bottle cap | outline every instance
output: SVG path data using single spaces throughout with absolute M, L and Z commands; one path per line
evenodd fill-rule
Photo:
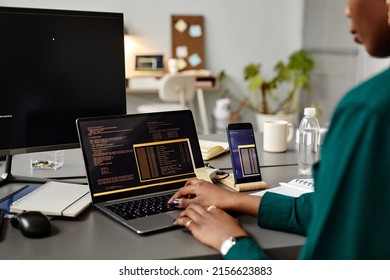
M 304 110 L 304 115 L 307 116 L 315 116 L 316 114 L 316 108 L 310 107 L 306 107 Z

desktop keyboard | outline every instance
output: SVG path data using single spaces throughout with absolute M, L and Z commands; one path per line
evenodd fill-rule
M 142 199 L 138 200 L 133 200 L 119 203 L 105 206 L 110 210 L 123 218 L 127 220 L 148 216 L 160 213 L 168 212 L 169 211 L 177 209 L 167 203 L 174 193 L 169 194 L 161 195 Z

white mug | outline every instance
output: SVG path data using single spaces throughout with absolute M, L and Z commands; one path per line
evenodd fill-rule
M 168 61 L 168 70 L 170 74 L 177 74 L 178 72 L 179 65 L 177 64 L 179 63 L 177 59 L 171 58 Z
M 294 125 L 286 121 L 280 120 L 275 120 L 273 121 L 264 121 L 263 143 L 263 147 L 264 151 L 271 152 L 285 152 L 287 149 L 288 143 L 290 143 L 293 138 L 294 132 Z

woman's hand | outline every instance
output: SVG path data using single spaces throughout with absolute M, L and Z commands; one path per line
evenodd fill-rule
M 186 208 L 192 203 L 196 203 L 206 208 L 211 205 L 213 205 L 221 209 L 245 213 L 255 217 L 257 216 L 261 198 L 260 196 L 256 196 L 230 191 L 209 182 L 195 178 L 191 178 L 186 183 L 184 187 L 174 194 L 168 203 L 180 208 Z
M 223 241 L 230 237 L 234 237 L 249 236 L 241 226 L 238 220 L 234 218 L 222 210 L 217 208 L 213 205 L 206 208 L 196 203 L 193 203 L 182 212 L 176 220 L 174 224 L 184 226 L 193 234 L 193 236 L 201 242 L 219 251 Z
M 189 206 L 193 202 L 205 207 L 213 205 L 226 210 L 227 204 L 235 194 L 235 193 L 226 190 L 209 182 L 195 178 L 191 178 L 186 182 L 185 186 L 177 191 L 168 202 L 179 208 L 185 208 Z

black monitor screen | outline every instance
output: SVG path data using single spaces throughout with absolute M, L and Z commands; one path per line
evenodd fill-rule
M 124 50 L 123 14 L 117 13 L 94 12 L 0 7 L 0 155 L 14 154 L 32 151 L 49 150 L 60 148 L 79 147 L 75 122 L 77 118 L 84 117 L 125 114 L 126 108 Z

